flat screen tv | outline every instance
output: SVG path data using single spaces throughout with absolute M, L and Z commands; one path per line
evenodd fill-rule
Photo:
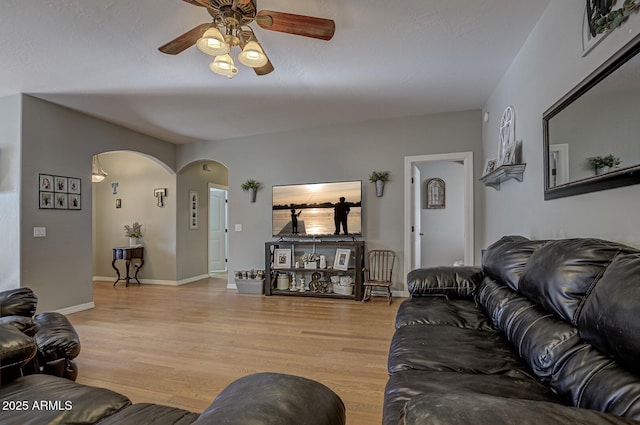
M 295 237 L 341 235 L 362 236 L 362 181 L 346 181 L 339 182 L 281 185 L 272 186 L 272 235 L 276 237 L 295 236 Z

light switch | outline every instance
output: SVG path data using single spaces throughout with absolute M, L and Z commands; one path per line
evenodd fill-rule
M 241 232 L 242 230 L 242 224 L 235 224 L 235 231 L 237 232 Z
M 46 227 L 34 227 L 33 230 L 33 236 L 36 237 L 46 237 Z

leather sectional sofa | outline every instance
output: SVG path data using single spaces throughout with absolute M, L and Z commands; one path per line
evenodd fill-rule
M 399 306 L 388 360 L 389 378 L 385 392 L 383 424 L 427 425 L 576 424 L 640 424 L 640 267 L 640 251 L 621 244 L 595 239 L 531 240 L 518 236 L 508 236 L 494 243 L 483 254 L 482 267 L 443 267 L 413 270 L 407 274 L 410 297 Z
M 80 424 L 121 425 L 186 425 L 190 424 L 199 425 L 345 425 L 345 408 L 341 399 L 331 390 L 318 382 L 295 376 L 277 373 L 259 373 L 243 377 L 227 386 L 204 412 L 200 414 L 167 406 L 145 403 L 132 404 L 126 396 L 107 389 L 82 385 L 74 382 L 78 372 L 74 359 L 80 351 L 80 340 L 67 318 L 59 313 L 46 313 L 35 315 L 37 298 L 29 288 L 0 292 L 0 423 L 4 425 Z

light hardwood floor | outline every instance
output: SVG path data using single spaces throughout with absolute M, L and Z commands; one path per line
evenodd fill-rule
M 243 295 L 226 288 L 226 275 L 178 287 L 148 285 L 112 286 L 112 282 L 95 282 L 94 287 L 94 309 L 68 315 L 80 336 L 82 347 L 78 360 L 80 383 L 108 388 L 126 395 L 134 402 L 149 402 L 163 404 L 198 412 L 204 410 L 224 387 L 239 377 L 256 372 L 268 371 L 294 374 L 317 380 L 334 390 L 345 401 L 348 425 L 372 425 L 381 423 L 383 392 L 388 377 L 386 368 L 389 345 L 394 329 L 394 318 L 401 299 L 395 299 L 390 307 L 383 298 L 366 303 L 353 301 L 302 297 Z

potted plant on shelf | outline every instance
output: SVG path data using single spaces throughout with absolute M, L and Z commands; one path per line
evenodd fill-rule
M 384 186 L 385 182 L 389 181 L 390 171 L 373 171 L 369 177 L 369 180 L 374 183 L 375 183 L 376 187 L 376 196 L 379 197 L 383 196 Z
M 616 167 L 621 164 L 621 159 L 611 154 L 606 156 L 598 156 L 589 158 L 589 162 L 594 169 L 596 175 L 600 175 L 609 172 L 611 168 Z
M 251 195 L 251 202 L 255 202 L 256 198 L 257 190 L 260 188 L 261 184 L 257 181 L 253 179 L 248 179 L 248 180 L 244 182 L 241 186 L 242 190 L 245 191 L 250 191 Z
M 129 243 L 130 247 L 135 247 L 142 246 L 142 226 L 137 222 L 133 222 L 132 226 L 126 225 L 124 226 L 125 232 L 125 236 L 129 238 Z

